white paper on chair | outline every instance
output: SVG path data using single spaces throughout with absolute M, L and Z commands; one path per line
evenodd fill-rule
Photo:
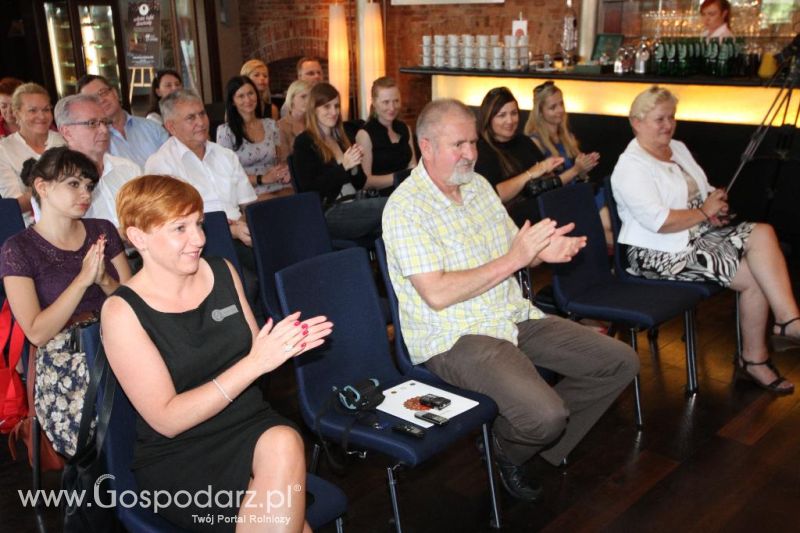
M 429 411 L 450 419 L 478 405 L 478 402 L 450 392 L 414 380 L 410 380 L 383 391 L 385 399 L 377 408 L 379 410 L 425 428 L 430 428 L 433 424 L 414 417 L 415 413 Z M 419 403 L 419 397 L 427 394 L 431 394 L 449 399 L 452 403 L 443 409 L 431 409 Z

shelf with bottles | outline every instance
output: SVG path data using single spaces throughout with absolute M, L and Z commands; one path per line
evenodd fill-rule
M 642 36 L 636 44 L 623 45 L 613 57 L 601 57 L 600 64 L 613 64 L 613 72 L 618 75 L 631 73 L 655 76 L 679 78 L 699 75 L 719 78 L 734 77 L 745 79 L 770 78 L 779 67 L 775 61 L 775 55 L 783 48 L 772 41 L 762 44 L 759 40 L 740 37 L 708 40 L 700 37 L 669 37 L 650 40 Z

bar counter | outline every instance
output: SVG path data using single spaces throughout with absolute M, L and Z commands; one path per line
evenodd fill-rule
M 766 87 L 766 82 L 757 78 L 719 78 L 707 76 L 693 76 L 681 78 L 629 74 L 625 75 L 560 72 L 469 70 L 457 70 L 417 67 L 400 68 L 400 73 L 431 76 L 432 98 L 457 98 L 474 107 L 479 107 L 484 95 L 491 89 L 498 86 L 507 86 L 518 99 L 521 109 L 532 109 L 532 89 L 543 80 L 554 80 L 564 93 L 566 109 L 570 113 L 625 117 L 635 96 L 654 83 L 666 87 L 681 100 L 677 110 L 677 119 L 685 121 L 748 125 L 760 125 L 779 89 Z M 800 99 L 795 99 L 790 113 L 795 114 Z

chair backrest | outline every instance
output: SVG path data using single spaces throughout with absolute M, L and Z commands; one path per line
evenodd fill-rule
M 104 459 L 106 463 L 106 472 L 112 475 L 108 480 L 109 488 L 114 491 L 118 498 L 123 491 L 132 491 L 138 494 L 138 487 L 131 468 L 136 438 L 136 414 L 127 397 L 118 383 L 114 391 L 113 405 L 106 436 L 103 445 Z M 181 530 L 148 509 L 136 506 L 117 505 L 116 514 L 127 530 L 147 532 L 177 532 Z M 81 329 L 82 346 L 86 353 L 88 370 L 93 367 L 95 356 L 101 345 L 100 324 L 96 323 Z M 103 401 L 103 383 L 99 383 L 96 401 L 98 411 Z
M 399 303 L 390 278 L 386 254 L 385 244 L 382 239 L 375 240 L 375 251 L 379 267 L 385 287 L 389 305 L 391 317 L 394 328 L 395 360 L 401 372 L 405 375 L 415 375 L 415 377 L 421 377 L 431 383 L 436 383 L 441 381 L 441 379 L 421 365 L 413 365 L 403 337 L 399 313 Z
M 382 382 L 401 377 L 391 359 L 384 320 L 366 251 L 362 248 L 351 248 L 314 257 L 285 268 L 276 274 L 277 289 L 283 313 L 300 309 L 304 317 L 324 315 L 334 323 L 333 332 L 321 347 L 293 359 L 297 378 L 301 411 L 307 424 L 313 428 L 315 415 L 329 398 L 332 388 L 356 383 L 368 378 L 376 378 Z
M 2 246 L 7 239 L 13 235 L 25 229 L 24 223 L 19 204 L 16 199 L 0 198 L 0 246 Z
M 410 176 L 412 169 L 407 168 L 397 171 L 393 173 L 393 186 L 395 189 L 406 179 Z
M 296 177 L 296 171 L 294 161 L 294 155 L 290 154 L 287 158 L 287 164 L 291 180 L 291 184 L 293 188 L 295 193 L 299 193 L 302 192 L 299 187 L 299 183 Z
M 250 229 L 257 270 L 261 300 L 267 314 L 275 319 L 282 317 L 275 287 L 275 273 L 285 267 L 311 257 L 332 251 L 332 246 L 318 194 L 314 192 L 297 194 L 254 203 L 246 207 L 246 217 Z
M 24 223 L 18 201 L 16 199 L 0 198 L 0 248 L 4 244 L 7 239 L 17 233 L 25 229 Z M 5 296 L 2 283 L 0 283 L 0 306 L 4 302 Z
M 217 256 L 222 257 L 231 262 L 239 273 L 240 279 L 242 276 L 242 271 L 238 259 L 232 236 L 228 222 L 227 214 L 223 211 L 215 211 L 204 214 L 203 228 L 206 236 L 206 242 L 202 256 Z
M 607 251 L 602 224 L 595 204 L 591 184 L 581 183 L 573 186 L 559 188 L 539 196 L 538 201 L 541 215 L 555 220 L 561 226 L 574 221 L 575 228 L 570 235 L 587 236 L 587 245 L 569 262 L 552 265 L 554 274 L 553 283 L 554 293 L 560 307 L 564 308 L 572 294 L 580 294 L 593 286 L 606 284 L 613 280 L 608 262 Z
M 604 177 L 604 192 L 606 205 L 608 209 L 614 240 L 614 267 L 618 277 L 625 278 L 629 276 L 626 269 L 628 265 L 627 257 L 624 252 L 623 247 L 619 242 L 619 235 L 621 228 L 621 222 L 616 201 L 613 194 L 611 179 L 611 175 Z

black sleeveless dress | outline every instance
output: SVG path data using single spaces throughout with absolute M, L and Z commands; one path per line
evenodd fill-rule
M 251 473 L 253 453 L 257 441 L 266 430 L 277 425 L 296 426 L 277 414 L 263 398 L 260 390 L 253 383 L 234 399 L 232 403 L 212 418 L 172 438 L 167 438 L 154 430 L 137 414 L 137 439 L 132 466 L 140 491 L 167 490 L 174 496 L 179 491 L 187 491 L 192 495 L 211 490 L 211 506 L 206 506 L 207 496 L 201 496 L 184 508 L 188 496 L 181 494 L 177 500 L 177 505 L 159 510 L 159 514 L 186 529 L 208 531 L 233 531 L 236 525 L 235 520 L 217 520 L 219 514 L 235 518 L 238 513 L 237 493 L 241 494 L 239 501 L 244 502 Z M 206 258 L 214 277 L 213 289 L 196 309 L 180 313 L 164 313 L 152 309 L 130 288 L 121 285 L 115 293 L 131 306 L 142 326 L 158 349 L 168 369 L 178 394 L 207 383 L 248 354 L 252 341 L 252 335 L 243 313 L 229 268 L 221 258 Z M 201 517 L 211 515 L 213 522 L 200 523 L 194 515 Z

